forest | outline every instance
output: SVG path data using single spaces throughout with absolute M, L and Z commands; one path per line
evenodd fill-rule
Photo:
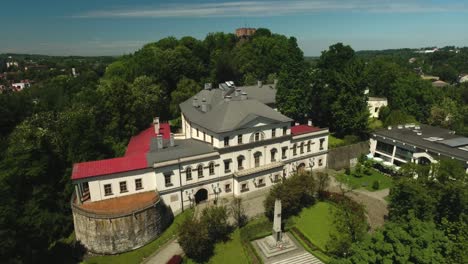
M 382 111 L 381 125 L 414 122 L 434 124 L 455 130 L 460 134 L 468 135 L 468 85 L 455 84 L 442 90 L 421 79 L 399 55 L 375 54 L 368 56 L 359 55 L 349 46 L 339 43 L 333 45 L 316 60 L 306 60 L 295 38 L 273 33 L 266 29 L 258 29 L 250 39 L 239 39 L 231 33 L 210 33 L 202 41 L 189 36 L 178 39 L 169 37 L 147 44 L 134 53 L 111 59 L 103 59 L 99 67 L 81 67 L 79 76 L 56 74 L 43 77 L 30 88 L 20 92 L 0 94 L 0 200 L 0 254 L 7 263 L 29 263 L 55 259 L 69 251 L 62 248 L 61 241 L 69 236 L 73 230 L 70 203 L 72 188 L 70 177 L 73 163 L 122 155 L 130 137 L 149 126 L 154 116 L 170 122 L 176 128 L 180 121 L 178 105 L 201 89 L 204 83 L 212 83 L 215 87 L 219 83 L 230 80 L 239 85 L 253 84 L 260 80 L 270 83 L 277 79 L 277 106 L 282 113 L 302 122 L 310 118 L 316 126 L 328 127 L 338 137 L 350 136 L 365 140 L 373 127 L 369 119 L 367 96 L 383 96 L 388 98 L 390 106 Z M 466 70 L 465 66 L 450 62 L 459 60 L 451 57 L 438 59 L 432 66 L 450 64 L 457 72 Z M 467 56 L 468 50 L 462 49 L 454 56 Z

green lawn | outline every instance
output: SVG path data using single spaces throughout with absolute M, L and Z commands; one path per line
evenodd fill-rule
M 228 264 L 249 263 L 249 259 L 245 254 L 241 242 L 239 229 L 236 229 L 230 236 L 230 240 L 224 243 L 217 243 L 214 250 L 214 254 L 208 262 L 213 264 L 218 263 Z M 184 263 L 190 264 L 197 263 L 191 259 L 185 258 Z
M 185 219 L 193 216 L 193 210 L 187 210 L 179 215 L 175 217 L 173 222 L 158 238 L 141 248 L 125 253 L 117 255 L 105 256 L 97 256 L 88 258 L 83 262 L 88 263 L 100 263 L 104 264 L 109 263 L 109 264 L 124 263 L 141 263 L 142 260 L 150 255 L 171 239 L 177 235 L 178 229 L 179 224 Z
M 355 177 L 352 171 L 351 175 L 341 174 L 336 175 L 336 179 L 352 188 L 364 188 L 370 191 L 376 191 L 372 187 L 374 181 L 379 181 L 379 190 L 389 188 L 393 185 L 393 179 L 389 176 L 383 174 L 373 169 L 370 169 L 372 173 L 369 175 L 363 174 L 365 173 L 360 173 L 361 177 Z
M 323 202 L 318 202 L 318 203 L 308 208 L 304 208 L 299 215 L 291 218 L 291 220 L 294 224 L 311 242 L 325 252 L 325 246 L 329 239 L 329 235 L 332 228 L 332 218 L 331 214 L 330 209 L 333 205 L 329 203 Z

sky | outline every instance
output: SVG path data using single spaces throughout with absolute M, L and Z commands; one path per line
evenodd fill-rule
M 401 48 L 414 48 L 434 46 L 442 47 L 447 45 L 468 46 L 468 1 L 442 0 L 373 0 L 265 0 L 235 1 L 191 0 L 160 1 L 156 0 L 135 0 L 131 1 L 117 0 L 0 0 L 0 53 L 29 53 L 55 55 L 117 55 L 128 54 L 137 50 L 146 43 L 155 41 L 168 36 L 182 37 L 187 35 L 202 39 L 210 32 L 233 32 L 240 27 L 265 27 L 276 33 L 296 37 L 301 48 L 306 56 L 317 56 L 329 46 L 337 42 L 342 42 L 357 50 Z

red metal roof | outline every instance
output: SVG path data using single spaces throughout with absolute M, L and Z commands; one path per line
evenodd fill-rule
M 291 126 L 291 131 L 292 135 L 297 135 L 314 132 L 321 130 L 321 128 L 305 125 L 297 125 L 292 127 Z
M 127 147 L 124 157 L 120 157 L 108 159 L 78 163 L 74 164 L 72 174 L 72 180 L 80 179 L 117 173 L 147 168 L 148 166 L 146 158 L 146 154 L 150 148 L 151 139 L 156 137 L 157 135 L 154 130 L 154 126 L 152 126 L 133 137 L 132 137 Z M 171 131 L 169 123 L 161 123 L 159 132 L 163 137 L 163 139 L 169 139 Z

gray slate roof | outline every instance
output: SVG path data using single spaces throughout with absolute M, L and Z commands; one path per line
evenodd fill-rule
M 196 140 L 191 139 L 175 140 L 173 148 L 169 146 L 169 140 L 164 140 L 163 148 L 159 150 L 156 146 L 156 140 L 157 139 L 153 138 L 150 147 L 150 151 L 146 155 L 147 162 L 149 167 L 152 167 L 155 162 L 162 162 L 176 159 L 217 152 L 212 145 L 207 143 Z
M 255 99 L 263 103 L 268 105 L 272 105 L 276 103 L 276 94 L 277 90 L 273 84 L 266 84 L 259 87 L 257 86 L 259 85 L 238 87 L 244 91 L 248 94 L 249 98 Z
M 460 142 L 465 142 L 468 144 L 465 137 L 451 133 L 451 131 L 446 129 L 420 124 L 420 130 L 423 135 L 418 135 L 414 132 L 415 128 L 405 128 L 399 129 L 394 126 L 391 130 L 385 129 L 377 130 L 374 134 L 397 140 L 405 143 L 414 145 L 420 148 L 429 150 L 440 153 L 445 156 L 454 157 L 468 162 L 468 151 L 466 151 L 459 149 L 462 145 L 458 145 L 457 147 L 451 147 L 450 145 L 453 141 Z M 426 139 L 431 137 L 441 138 L 444 140 L 436 141 L 428 141 Z
M 245 128 L 249 122 L 258 119 L 266 123 L 274 123 L 291 122 L 292 120 L 271 108 L 264 103 L 247 94 L 247 99 L 243 100 L 240 95 L 236 95 L 233 89 L 223 89 L 218 88 L 209 90 L 205 89 L 201 91 L 196 95 L 184 102 L 180 104 L 181 111 L 189 121 L 216 133 L 221 133 Z M 204 98 L 208 106 L 207 112 L 202 112 L 200 107 L 193 107 L 193 98 L 197 97 L 199 104 Z M 271 95 L 270 87 L 260 88 L 265 90 L 258 90 L 266 93 Z M 229 102 L 224 100 L 224 94 L 232 95 L 232 98 Z M 249 91 L 256 91 L 258 97 L 262 93 L 253 88 Z M 236 87 L 241 89 L 244 87 Z

